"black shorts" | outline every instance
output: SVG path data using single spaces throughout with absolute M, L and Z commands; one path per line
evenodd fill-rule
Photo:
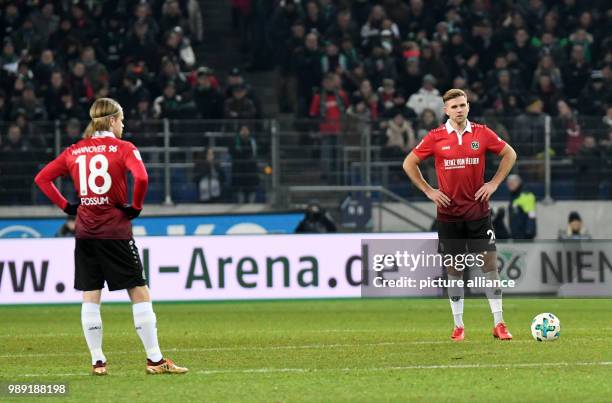
M 132 288 L 138 286 L 144 286 L 146 282 L 145 273 L 134 240 L 92 239 L 76 239 L 75 254 L 75 289 L 83 291 L 89 291 L 103 289 L 105 280 L 110 291 Z
M 475 253 L 487 251 L 496 251 L 495 239 L 495 235 L 490 215 L 481 219 L 472 221 L 447 222 L 441 221 L 437 221 L 437 225 L 439 244 L 438 253 L 449 254 L 455 255 L 466 253 Z

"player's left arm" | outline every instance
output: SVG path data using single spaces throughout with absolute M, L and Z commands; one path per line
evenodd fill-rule
M 505 142 L 500 144 L 502 140 L 498 138 L 496 134 L 491 131 L 489 132 L 495 137 L 487 148 L 487 150 L 495 151 L 499 151 L 498 154 L 501 158 L 501 161 L 497 170 L 493 178 L 482 186 L 475 194 L 475 200 L 483 202 L 488 201 L 492 195 L 510 172 L 517 158 L 517 154 L 513 148 Z M 503 146 L 500 152 L 499 150 L 498 149 Z

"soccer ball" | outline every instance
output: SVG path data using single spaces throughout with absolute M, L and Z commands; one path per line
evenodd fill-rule
M 560 330 L 561 328 L 559 319 L 555 315 L 551 313 L 541 313 L 536 316 L 533 320 L 531 326 L 531 333 L 535 340 L 540 341 L 553 341 L 558 339 L 560 335 Z

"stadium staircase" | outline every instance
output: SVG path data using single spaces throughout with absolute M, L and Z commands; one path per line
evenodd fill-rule
M 278 110 L 275 88 L 277 75 L 275 71 L 250 72 L 245 68 L 248 62 L 247 55 L 240 52 L 240 37 L 232 28 L 231 9 L 230 1 L 210 0 L 200 0 L 200 4 L 203 15 L 204 25 L 204 41 L 195 50 L 200 64 L 213 68 L 216 73 L 217 78 L 224 82 L 229 70 L 234 67 L 240 67 L 247 82 L 251 84 L 261 100 L 265 117 L 278 116 Z
M 232 28 L 230 1 L 200 0 L 204 23 L 204 41 L 194 48 L 199 64 L 213 68 L 216 76 L 223 84 L 230 69 L 234 67 L 240 67 L 245 80 L 251 85 L 261 101 L 264 117 L 277 119 L 281 139 L 280 166 L 281 200 L 287 200 L 288 193 L 285 189 L 289 186 L 320 186 L 326 184 L 322 177 L 318 152 L 306 150 L 300 143 L 301 131 L 291 122 L 294 118 L 294 114 L 281 114 L 278 107 L 277 94 L 278 73 L 276 69 L 268 71 L 247 71 L 248 57 L 240 51 L 240 37 Z M 343 192 L 313 191 L 306 193 L 298 192 L 291 195 L 291 206 L 285 205 L 276 207 L 294 207 L 315 200 L 330 211 L 338 220 L 342 201 L 350 194 L 355 195 L 355 192 Z M 415 230 L 421 230 L 424 224 L 430 221 L 429 216 L 408 207 L 412 217 L 420 216 L 413 226 Z M 376 206 L 383 202 L 398 202 L 377 192 L 373 199 Z M 397 213 L 389 212 L 392 216 L 404 221 Z M 400 205 L 407 205 L 404 200 Z

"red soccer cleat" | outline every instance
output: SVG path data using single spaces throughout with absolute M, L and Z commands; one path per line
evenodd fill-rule
M 465 333 L 463 327 L 455 327 L 452 333 L 451 338 L 454 341 L 460 341 L 464 340 Z
M 506 323 L 500 322 L 495 326 L 493 330 L 493 337 L 501 340 L 512 340 L 512 335 L 508 330 L 505 324 Z

